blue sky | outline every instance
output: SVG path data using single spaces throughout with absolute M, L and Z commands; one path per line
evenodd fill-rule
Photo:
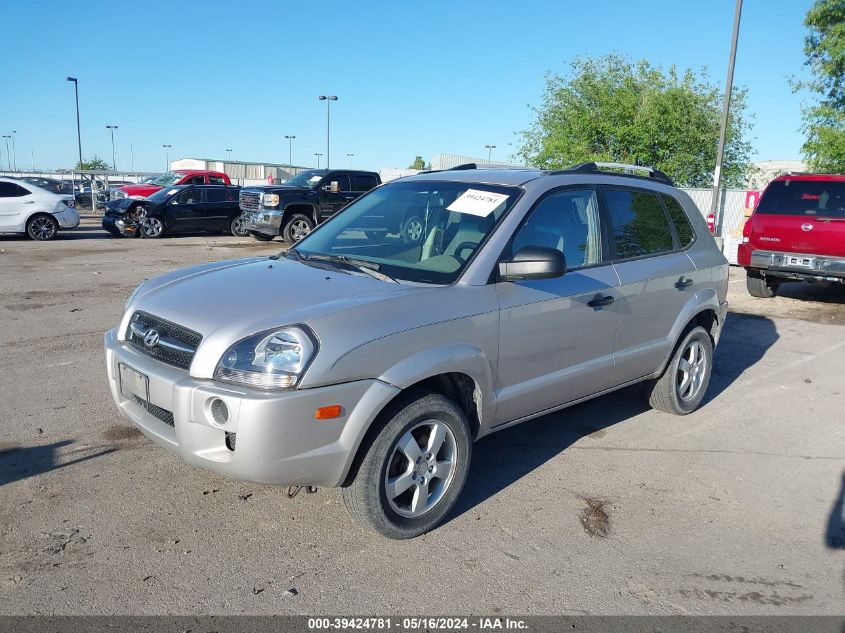
M 517 132 L 531 123 L 529 106 L 540 102 L 546 71 L 565 71 L 571 58 L 617 51 L 661 65 L 708 69 L 712 79 L 724 86 L 734 0 L 598 1 L 365 2 L 158 2 L 47 2 L 0 0 L 0 134 L 16 131 L 17 163 L 29 167 L 33 150 L 37 167 L 71 167 L 77 156 L 73 85 L 64 80 L 68 74 L 79 78 L 83 154 L 111 158 L 108 124 L 116 124 L 117 168 L 130 168 L 130 142 L 136 170 L 162 170 L 165 160 L 162 144 L 172 144 L 171 157 L 225 157 L 229 147 L 234 159 L 287 162 L 286 134 L 294 134 L 293 163 L 313 165 L 315 152 L 325 152 L 325 103 L 316 99 L 321 93 L 340 96 L 332 105 L 332 165 L 348 165 L 347 153 L 354 153 L 353 165 L 361 168 L 406 167 L 417 153 L 428 159 L 440 152 L 484 156 L 486 144 L 496 144 L 493 157 L 506 160 L 518 143 Z M 749 110 L 754 114 L 755 160 L 800 158 L 800 99 L 790 91 L 786 78 L 803 72 L 803 19 L 811 0 L 745 0 L 734 83 L 749 89 Z

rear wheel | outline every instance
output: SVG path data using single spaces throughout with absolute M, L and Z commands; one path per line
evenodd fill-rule
M 421 393 L 397 407 L 366 451 L 351 484 L 342 490 L 343 499 L 350 513 L 369 528 L 389 538 L 402 539 L 418 536 L 436 527 L 453 507 L 460 494 L 468 474 L 472 441 L 468 422 L 460 408 L 440 394 Z
M 229 230 L 233 236 L 238 237 L 246 237 L 249 233 L 246 229 L 245 223 L 242 215 L 239 215 L 231 221 Z
M 677 415 L 686 415 L 698 408 L 708 388 L 712 367 L 713 351 L 712 340 L 704 328 L 697 326 L 687 331 L 680 342 L 661 376 L 650 384 L 649 405 L 658 410 Z
M 59 226 L 57 221 L 52 216 L 45 214 L 40 214 L 34 216 L 28 220 L 26 227 L 26 232 L 31 239 L 39 241 L 46 241 L 54 239 L 58 232 Z
M 309 234 L 314 228 L 314 221 L 305 214 L 297 213 L 292 215 L 286 223 L 283 230 L 283 239 L 290 245 L 294 244 Z
M 747 290 L 751 296 L 758 298 L 773 298 L 777 293 L 779 283 L 769 281 L 762 277 L 748 275 L 746 279 Z

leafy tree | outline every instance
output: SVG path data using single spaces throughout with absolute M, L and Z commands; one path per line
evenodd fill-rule
M 422 170 L 431 169 L 430 164 L 427 165 L 421 155 L 417 155 L 411 165 L 409 165 L 408 169 Z
M 516 155 L 528 164 L 547 169 L 563 168 L 579 162 L 604 161 L 654 166 L 666 172 L 681 186 L 711 187 L 717 152 L 722 100 L 719 87 L 711 82 L 704 71 L 699 75 L 688 69 L 681 75 L 673 65 L 667 70 L 653 66 L 646 61 L 633 62 L 619 53 L 597 58 L 575 58 L 567 75 L 547 74 L 545 90 L 540 107 L 534 107 L 535 119 L 530 128 L 521 132 L 523 142 Z M 751 126 L 746 110 L 746 90 L 734 89 L 722 171 L 726 186 L 742 185 L 749 162 L 751 146 L 746 138 Z
M 805 38 L 804 52 L 807 58 L 805 63 L 814 78 L 794 84 L 796 90 L 807 89 L 819 99 L 815 105 L 802 108 L 803 122 L 802 130 L 806 135 L 806 140 L 802 148 L 802 153 L 810 168 L 815 171 L 845 173 L 845 0 L 816 0 L 806 15 L 804 25 L 809 30 Z
M 91 158 L 80 162 L 78 161 L 75 166 L 74 170 L 110 170 L 111 167 L 105 160 L 95 155 Z

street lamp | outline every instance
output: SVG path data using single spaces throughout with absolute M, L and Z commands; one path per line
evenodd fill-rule
M 316 153 L 314 154 L 317 158 L 317 169 L 321 168 L 320 167 L 320 157 L 324 154 L 320 153 Z
M 106 125 L 105 127 L 110 130 L 111 134 L 112 151 L 113 157 L 112 170 L 116 171 L 115 149 L 114 138 L 114 130 L 118 129 L 118 125 Z
M 296 136 L 294 135 L 285 135 L 284 138 L 288 140 L 289 144 L 289 162 L 288 166 L 292 168 L 292 140 L 296 138 Z
M 12 137 L 9 135 L 2 135 L 2 138 L 6 139 L 5 141 L 7 157 L 7 162 L 9 169 L 9 171 L 12 171 L 11 162 L 11 157 L 9 148 L 9 144 L 8 140 Z
M 231 162 L 231 152 L 234 150 L 230 149 L 227 149 L 225 150 L 228 154 L 228 162 Z
M 18 131 L 14 130 L 13 129 L 11 138 L 12 140 L 12 151 L 14 171 L 17 172 L 16 157 L 15 136 L 14 136 L 17 132 Z
M 322 95 L 317 98 L 322 101 L 326 101 L 327 105 L 327 147 L 326 158 L 327 156 L 326 165 L 328 169 L 330 166 L 330 102 L 338 100 L 338 96 Z
M 491 159 L 492 149 L 496 149 L 496 145 L 492 145 L 489 144 L 484 147 L 488 149 L 488 165 L 491 161 Z
M 173 146 L 169 144 L 163 144 L 162 147 L 165 148 L 166 152 L 166 170 L 164 171 L 168 171 L 170 170 L 169 159 L 169 149 Z
M 347 153 L 346 155 L 349 159 L 349 168 L 351 171 L 352 167 L 352 157 L 354 157 L 354 153 Z
M 79 163 L 82 164 L 81 138 L 80 123 L 79 107 L 78 90 L 78 78 L 68 76 L 66 80 L 74 83 L 75 90 L 76 106 L 77 129 L 78 137 L 78 147 Z

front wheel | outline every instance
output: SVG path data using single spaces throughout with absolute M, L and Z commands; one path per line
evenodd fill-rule
M 245 222 L 242 215 L 238 215 L 231 221 L 230 225 L 229 230 L 232 235 L 236 237 L 245 237 L 250 234 L 246 228 Z
M 402 539 L 416 537 L 436 527 L 454 506 L 466 481 L 471 455 L 472 440 L 468 422 L 462 410 L 450 400 L 439 394 L 422 393 L 393 408 L 389 418 L 364 454 L 353 480 L 341 493 L 351 515 L 371 529 L 389 538 Z
M 680 342 L 661 376 L 650 384 L 649 404 L 655 409 L 677 415 L 686 415 L 697 409 L 703 399 L 708 387 L 712 369 L 713 357 L 713 347 L 711 338 L 704 328 L 697 326 L 687 331 Z
M 58 223 L 53 216 L 44 214 L 34 216 L 27 222 L 26 231 L 29 237 L 34 240 L 41 241 L 48 241 L 54 239 L 58 233 L 59 227 Z
M 283 238 L 286 243 L 292 245 L 299 241 L 309 234 L 314 228 L 314 221 L 305 214 L 297 213 L 292 215 L 285 225 L 283 231 Z
M 157 217 L 143 217 L 140 222 L 140 233 L 142 237 L 154 239 L 162 237 L 165 231 L 165 226 L 163 220 Z
M 251 235 L 256 241 L 266 242 L 274 240 L 274 236 L 268 235 L 261 233 L 253 231 L 248 231 L 249 235 Z

